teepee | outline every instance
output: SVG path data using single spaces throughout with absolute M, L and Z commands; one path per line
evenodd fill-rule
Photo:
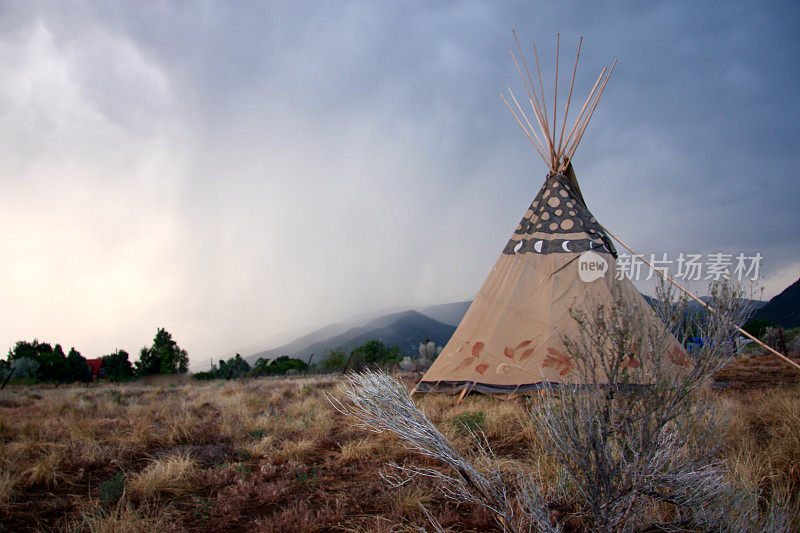
M 659 320 L 627 277 L 616 278 L 616 251 L 607 233 L 588 209 L 574 173 L 571 161 L 614 68 L 603 69 L 569 132 L 565 131 L 580 50 L 580 42 L 560 128 L 557 132 L 558 65 L 552 116 L 547 113 L 537 51 L 536 66 L 539 82 L 536 88 L 518 42 L 519 60 L 511 49 L 512 58 L 525 84 L 537 128 L 533 127 L 510 89 L 509 96 L 514 106 L 503 96 L 504 101 L 550 170 L 544 183 L 522 218 L 451 339 L 418 384 L 416 391 L 441 392 L 474 391 L 486 393 L 521 393 L 565 382 L 575 383 L 573 363 L 562 342 L 562 338 L 578 335 L 578 326 L 570 315 L 570 309 L 611 302 L 620 298 L 636 304 L 648 320 Z M 680 344 L 672 336 L 667 356 L 677 368 L 691 364 Z

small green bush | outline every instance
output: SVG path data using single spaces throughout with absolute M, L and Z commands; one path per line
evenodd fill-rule
M 299 372 L 305 371 L 308 367 L 306 363 L 298 359 L 285 356 L 281 356 L 272 360 L 259 358 L 254 367 L 253 372 L 255 376 L 278 375 L 283 375 L 292 370 Z
M 264 429 L 258 428 L 249 432 L 249 436 L 257 440 L 261 440 L 267 433 Z
M 773 322 L 769 320 L 765 319 L 751 319 L 744 325 L 742 329 L 749 333 L 757 338 L 761 338 L 761 337 L 766 331 L 767 327 L 775 327 L 778 325 Z
M 470 431 L 474 432 L 478 431 L 482 431 L 483 425 L 485 421 L 485 414 L 481 411 L 474 411 L 472 412 L 466 412 L 458 415 L 451 419 L 451 421 L 456 428 L 466 431 Z
M 100 499 L 103 507 L 107 509 L 114 505 L 123 495 L 125 487 L 123 472 L 119 472 L 110 478 L 100 483 L 99 486 Z

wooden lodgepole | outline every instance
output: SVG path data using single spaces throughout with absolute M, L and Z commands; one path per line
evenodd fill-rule
M 640 254 L 635 251 L 616 236 L 603 227 L 604 231 L 626 249 L 642 261 L 653 270 L 657 272 L 663 279 L 667 280 L 694 300 L 713 313 L 723 316 L 715 309 L 704 302 L 690 291 L 681 285 L 661 270 L 657 269 Z M 800 364 L 792 360 L 764 343 L 757 338 L 731 322 L 735 329 L 781 359 L 800 370 Z

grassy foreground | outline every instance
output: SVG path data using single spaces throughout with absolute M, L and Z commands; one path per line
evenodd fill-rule
M 337 377 L 265 378 L 242 381 L 196 383 L 188 380 L 64 387 L 12 387 L 0 392 L 0 531 L 39 530 L 110 531 L 234 531 L 412 531 L 430 527 L 420 502 L 450 531 L 497 531 L 492 518 L 478 507 L 451 503 L 431 484 L 414 480 L 399 489 L 390 489 L 379 476 L 389 462 L 439 467 L 409 452 L 390 434 L 376 435 L 351 427 L 348 419 L 333 410 L 323 393 L 338 394 Z M 710 391 L 732 417 L 725 454 L 732 473 L 754 489 L 800 494 L 800 386 L 793 384 L 760 389 Z M 421 396 L 418 404 L 454 444 L 469 455 L 470 443 L 464 426 L 481 427 L 509 473 L 524 470 L 536 472 L 545 480 L 555 480 L 556 464 L 542 452 L 525 411 L 526 403 L 535 407 L 535 399 L 502 401 L 475 395 L 456 407 L 453 396 Z M 580 520 L 569 521 L 570 529 L 580 529 Z

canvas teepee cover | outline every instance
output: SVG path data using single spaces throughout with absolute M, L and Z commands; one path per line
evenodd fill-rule
M 452 392 L 464 389 L 487 393 L 509 393 L 530 391 L 551 383 L 574 382 L 574 365 L 562 342 L 562 338 L 577 336 L 578 327 L 569 310 L 613 303 L 616 297 L 636 304 L 647 320 L 658 320 L 647 303 L 628 278 L 617 279 L 616 252 L 609 238 L 586 206 L 569 161 L 577 143 L 567 143 L 556 148 L 556 137 L 543 127 L 539 132 L 547 138 L 536 149 L 551 150 L 550 158 L 544 158 L 551 170 L 543 185 L 523 217 L 451 339 L 417 386 L 417 391 Z M 667 356 L 677 368 L 690 364 L 687 356 L 675 338 Z M 544 122 L 544 112 L 530 99 L 538 121 Z M 578 124 L 577 130 L 585 129 L 585 124 Z

